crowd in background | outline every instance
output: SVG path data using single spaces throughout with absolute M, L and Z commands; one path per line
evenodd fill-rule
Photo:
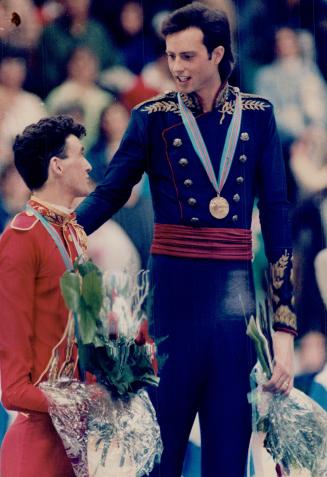
M 118 145 L 127 125 L 131 108 L 149 97 L 166 92 L 174 88 L 167 66 L 164 43 L 160 35 L 161 22 L 167 12 L 191 2 L 176 0 L 0 0 L 0 234 L 13 215 L 22 209 L 30 193 L 15 170 L 11 148 L 14 138 L 28 124 L 50 114 L 69 114 L 86 126 L 88 132 L 85 143 L 87 157 L 91 164 L 94 184 L 100 181 Z M 308 392 L 317 381 L 327 386 L 326 350 L 327 261 L 326 248 L 327 218 L 327 0 L 203 0 L 207 5 L 224 9 L 228 14 L 233 31 L 236 67 L 229 82 L 246 91 L 266 97 L 273 102 L 285 159 L 289 196 L 293 211 L 295 305 L 299 321 L 299 332 L 297 361 L 298 385 Z M 130 199 L 123 209 L 90 238 L 90 254 L 101 267 L 129 268 L 135 270 L 146 266 L 151 242 L 153 217 L 147 177 L 134 188 Z M 264 290 L 264 261 L 258 260 L 262 286 Z M 260 257 L 263 245 L 258 234 L 256 255 Z

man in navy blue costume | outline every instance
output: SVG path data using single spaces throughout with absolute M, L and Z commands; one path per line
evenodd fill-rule
M 289 393 L 293 383 L 293 340 L 296 333 L 296 318 L 293 311 L 291 277 L 291 246 L 284 166 L 271 103 L 262 98 L 242 93 L 227 83 L 233 67 L 229 24 L 225 14 L 195 2 L 172 13 L 163 24 L 169 66 L 178 90 L 153 98 L 134 108 L 127 131 L 103 181 L 77 210 L 79 222 L 90 234 L 126 202 L 133 186 L 139 181 L 145 170 L 149 175 L 155 215 L 154 237 L 151 252 L 151 273 L 153 284 L 153 320 L 157 336 L 170 336 L 162 346 L 169 358 L 162 372 L 160 386 L 153 398 L 162 432 L 164 451 L 161 463 L 150 476 L 180 477 L 186 445 L 195 415 L 199 412 L 202 446 L 202 477 L 242 477 L 251 429 L 250 408 L 247 402 L 249 374 L 254 358 L 245 330 L 244 308 L 247 316 L 256 311 L 251 263 L 251 217 L 255 195 L 259 196 L 259 207 L 266 252 L 271 268 L 270 286 L 273 298 L 274 342 L 275 361 L 273 377 L 265 388 L 269 391 Z

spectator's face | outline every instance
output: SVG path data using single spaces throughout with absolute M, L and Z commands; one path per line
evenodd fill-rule
M 275 37 L 276 55 L 280 58 L 287 58 L 294 57 L 298 56 L 300 52 L 299 45 L 299 41 L 296 32 L 289 28 L 283 28 L 278 30 Z
M 221 46 L 216 48 L 210 58 L 207 49 L 203 42 L 203 34 L 201 30 L 193 26 L 188 29 L 168 35 L 166 39 L 166 49 L 169 68 L 179 91 L 185 93 L 196 92 L 200 94 L 206 92 L 208 88 L 212 89 L 216 88 L 219 83 L 220 79 L 218 71 L 218 66 L 224 54 L 224 48 Z
M 70 60 L 68 66 L 68 74 L 70 78 L 76 80 L 77 82 L 90 83 L 94 82 L 96 80 L 98 73 L 98 62 L 95 54 L 87 49 L 81 48 L 76 50 L 74 54 Z
M 135 35 L 141 31 L 143 26 L 143 11 L 141 5 L 135 2 L 128 2 L 123 8 L 121 15 L 121 24 L 124 31 L 131 36 Z
M 66 140 L 65 154 L 66 158 L 62 159 L 57 158 L 58 164 L 61 170 L 61 184 L 64 192 L 70 195 L 73 199 L 77 197 L 83 197 L 89 194 L 92 189 L 92 182 L 89 176 L 89 172 L 91 171 L 92 167 L 86 159 L 84 155 L 84 148 L 80 140 L 75 135 L 69 135 Z
M 1 61 L 0 67 L 0 83 L 5 86 L 14 89 L 20 89 L 24 82 L 26 75 L 26 69 L 24 61 L 19 59 L 13 58 L 6 58 Z
M 126 129 L 129 119 L 129 115 L 126 109 L 121 103 L 115 103 L 109 106 L 103 116 L 102 122 L 102 126 L 103 130 L 107 133 L 111 140 L 120 140 L 124 133 Z

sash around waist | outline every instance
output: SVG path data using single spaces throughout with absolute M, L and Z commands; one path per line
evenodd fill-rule
M 196 228 L 189 226 L 165 224 L 154 224 L 154 236 L 151 248 L 151 253 L 157 255 L 167 255 L 179 257 L 194 258 L 202 258 L 220 260 L 242 260 L 247 261 L 252 259 L 252 233 L 250 229 L 228 228 L 218 228 L 202 227 Z

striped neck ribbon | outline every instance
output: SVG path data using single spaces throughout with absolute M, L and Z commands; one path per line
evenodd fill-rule
M 192 113 L 187 107 L 182 99 L 181 94 L 178 92 L 178 102 L 181 114 L 182 120 L 194 149 L 200 159 L 209 179 L 213 186 L 218 196 L 220 196 L 221 191 L 226 181 L 231 167 L 237 144 L 240 130 L 242 115 L 242 101 L 240 92 L 238 88 L 235 88 L 236 95 L 234 113 L 226 135 L 223 152 L 221 157 L 218 180 L 217 178 L 206 146 L 195 118 Z
M 44 216 L 28 204 L 26 206 L 26 210 L 32 213 L 37 218 L 38 218 L 41 223 L 45 228 L 54 241 L 61 255 L 67 270 L 72 272 L 73 268 L 73 264 L 71 258 L 68 253 L 58 233 L 52 225 L 46 220 Z M 75 329 L 75 335 L 78 342 L 79 340 L 79 333 L 78 320 L 75 312 L 73 314 Z M 84 376 L 84 372 L 80 366 L 81 376 Z

